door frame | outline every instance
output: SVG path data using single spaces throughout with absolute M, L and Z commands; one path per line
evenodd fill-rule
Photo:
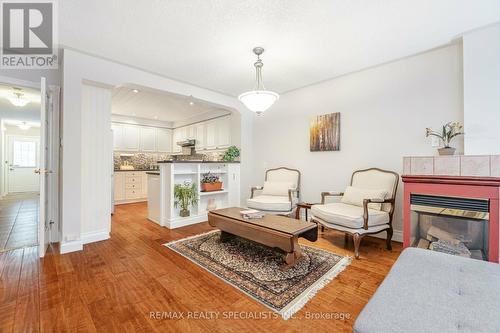
M 36 156 L 36 165 L 33 169 L 39 168 L 40 157 L 38 152 L 40 143 L 40 136 L 25 135 L 13 134 L 6 134 L 5 137 L 5 155 L 3 160 L 5 161 L 9 160 L 11 162 L 10 160 L 12 152 L 10 149 L 10 140 L 17 138 L 37 139 Z M 10 182 L 8 168 L 6 165 L 5 170 L 6 176 L 4 180 L 6 189 L 6 194 L 10 193 L 9 190 Z
M 47 210 L 47 219 L 51 222 L 50 239 L 51 243 L 61 242 L 61 236 L 62 224 L 60 220 L 61 198 L 60 192 L 61 186 L 61 152 L 61 132 L 60 127 L 62 114 L 60 108 L 60 86 L 56 85 L 48 85 L 49 97 L 49 102 L 51 105 L 47 119 L 50 131 L 48 136 L 49 156 L 47 163 L 52 173 L 48 181 L 49 191 L 48 198 L 49 202 L 49 206 Z M 40 81 L 31 81 L 0 75 L 0 84 L 17 86 L 23 88 L 41 89 Z M 0 163 L 0 178 L 5 184 L 5 167 L 3 162 L 5 159 L 5 143 L 0 136 L 1 145 L 0 156 L 2 163 Z M 0 200 L 2 197 L 4 183 L 0 189 Z M 3 118 L 0 123 L 3 126 Z M 3 136 L 3 129 L 0 134 Z

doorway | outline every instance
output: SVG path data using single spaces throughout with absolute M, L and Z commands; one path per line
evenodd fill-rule
M 0 252 L 25 247 L 38 247 L 40 256 L 44 256 L 50 239 L 50 221 L 54 220 L 53 210 L 50 204 L 57 195 L 49 198 L 56 188 L 52 186 L 52 178 L 48 177 L 54 172 L 50 169 L 53 161 L 58 162 L 53 157 L 54 150 L 52 138 L 54 110 L 50 92 L 47 88 L 44 77 L 38 84 L 28 82 L 24 85 L 19 82 L 10 82 L 7 77 L 7 83 L 0 85 L 0 236 Z

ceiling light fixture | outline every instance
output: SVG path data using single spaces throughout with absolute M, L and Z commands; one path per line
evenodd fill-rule
M 25 122 L 20 123 L 22 124 L 18 124 L 18 128 L 20 128 L 22 130 L 28 130 L 32 127 L 30 125 Z
M 133 93 L 137 93 L 140 91 L 137 89 L 133 89 L 132 91 Z
M 243 93 L 237 98 L 250 110 L 259 114 L 263 113 L 265 111 L 275 103 L 279 99 L 279 95 L 276 93 L 265 89 L 262 80 L 262 71 L 263 63 L 259 56 L 265 51 L 262 47 L 256 47 L 252 50 L 257 56 L 257 60 L 254 64 L 256 71 L 256 85 L 254 90 Z
M 14 88 L 15 91 L 13 93 L 16 97 L 11 96 L 7 97 L 6 98 L 15 106 L 19 107 L 23 107 L 27 105 L 30 101 L 24 98 L 23 97 L 24 94 L 23 94 L 22 90 L 18 88 Z

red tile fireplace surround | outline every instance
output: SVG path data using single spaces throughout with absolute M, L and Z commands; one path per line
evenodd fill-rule
M 482 206 L 486 211 L 484 216 L 488 216 L 487 223 L 483 237 L 484 249 L 487 254 L 486 260 L 499 263 L 499 208 L 500 186 L 500 178 L 494 177 L 448 176 L 422 175 L 406 175 L 402 177 L 404 185 L 404 218 L 403 241 L 404 247 L 412 246 L 412 240 L 415 227 L 412 223 L 412 197 L 414 204 L 417 197 L 425 203 L 426 198 L 446 198 L 442 200 L 452 200 L 453 204 L 464 202 L 464 206 L 473 205 L 472 210 L 476 209 L 477 204 L 486 203 Z M 449 211 L 453 211 L 457 207 L 452 207 Z M 473 222 L 471 227 L 476 227 Z M 469 226 L 469 229 L 474 229 Z

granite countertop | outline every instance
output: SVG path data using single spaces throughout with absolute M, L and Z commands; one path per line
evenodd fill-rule
M 163 161 L 159 161 L 157 162 L 158 164 L 163 163 L 204 163 L 202 164 L 209 163 L 216 163 L 220 164 L 235 163 L 240 163 L 240 161 L 206 161 L 188 160 L 165 160 Z

